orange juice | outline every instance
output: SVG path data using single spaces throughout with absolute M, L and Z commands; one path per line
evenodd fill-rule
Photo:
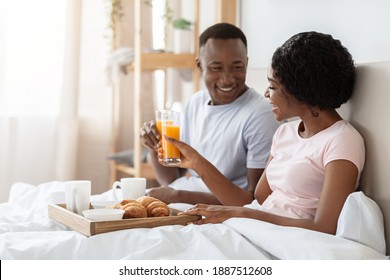
M 156 127 L 161 137 L 162 127 L 162 121 L 160 120 L 156 120 Z M 171 124 L 174 122 L 172 121 L 166 121 L 166 124 Z
M 156 126 L 159 131 L 161 137 L 165 135 L 174 139 L 180 140 L 180 112 L 169 110 L 160 110 L 156 112 Z M 164 166 L 177 166 L 180 162 L 180 153 L 178 149 L 174 145 L 169 143 L 164 137 L 161 138 L 162 142 L 163 156 L 162 161 Z
M 164 159 L 180 159 L 180 151 L 173 145 L 167 141 L 163 137 L 163 155 Z M 177 140 L 180 140 L 180 126 L 176 125 L 174 125 L 171 123 L 165 123 L 164 128 L 163 135 L 166 135 Z
M 156 120 L 156 126 L 158 131 L 161 137 L 162 127 L 162 121 L 160 120 Z

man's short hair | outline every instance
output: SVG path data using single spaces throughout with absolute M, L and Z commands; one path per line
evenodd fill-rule
M 235 26 L 235 25 L 227 23 L 218 23 L 209 27 L 205 30 L 202 33 L 199 38 L 199 46 L 200 48 L 206 44 L 209 39 L 239 39 L 243 42 L 246 49 L 247 49 L 247 40 L 245 35 L 242 30 Z

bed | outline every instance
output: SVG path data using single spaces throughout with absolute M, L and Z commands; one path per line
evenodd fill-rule
M 48 217 L 48 204 L 57 204 L 64 203 L 64 182 L 53 181 L 35 185 L 20 182 L 12 185 L 8 202 L 0 204 L 0 260 L 20 259 L 93 260 L 99 259 L 112 260 L 127 259 L 148 260 L 155 259 L 178 260 L 222 260 L 226 259 L 267 260 L 275 259 L 300 260 L 312 259 L 317 260 L 364 259 L 389 260 L 390 248 L 390 175 L 387 169 L 390 165 L 390 131 L 383 129 L 385 106 L 390 104 L 388 90 L 390 86 L 390 62 L 363 64 L 358 66 L 358 80 L 353 98 L 339 112 L 354 124 L 366 139 L 367 159 L 359 190 L 349 196 L 344 206 L 338 222 L 337 234 L 333 235 L 297 228 L 279 226 L 251 219 L 237 218 L 230 219 L 221 224 L 193 225 L 170 225 L 151 228 L 128 229 L 99 234 L 89 237 L 70 229 Z M 94 201 L 111 199 L 113 194 L 111 190 L 92 197 Z M 175 204 L 171 208 L 183 209 L 189 205 Z

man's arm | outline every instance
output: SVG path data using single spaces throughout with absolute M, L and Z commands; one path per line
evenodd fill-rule
M 180 190 L 176 190 L 170 187 L 164 186 L 159 187 L 151 189 L 148 196 L 152 196 L 161 200 L 168 204 L 171 203 L 187 203 L 192 204 L 203 203 L 207 204 L 218 205 L 222 203 L 211 193 L 199 192 Z
M 202 203 L 207 204 L 218 205 L 223 204 L 222 202 L 227 200 L 231 193 L 225 191 L 225 192 L 220 193 L 217 198 L 213 193 L 198 192 L 181 190 L 176 190 L 166 186 L 162 186 L 157 188 L 153 188 L 149 193 L 149 195 L 158 198 L 163 201 L 167 203 L 186 203 L 193 204 Z M 245 193 L 253 199 L 254 199 L 254 191 L 261 175 L 264 169 L 248 169 L 247 175 L 248 177 L 248 185 L 245 190 L 241 189 L 240 191 Z M 236 188 L 240 188 L 236 186 Z M 233 185 L 232 183 L 229 184 Z
M 155 174 L 157 182 L 161 185 L 168 185 L 174 181 L 175 180 L 185 175 L 187 171 L 188 170 L 180 168 L 174 167 L 166 167 L 162 165 L 158 162 L 157 153 L 153 150 L 149 150 L 148 157 L 148 161 L 151 165 Z
M 248 192 L 254 194 L 255 189 L 259 181 L 261 176 L 264 171 L 264 169 L 254 169 L 248 168 L 247 171 L 247 177 L 248 185 L 246 189 Z

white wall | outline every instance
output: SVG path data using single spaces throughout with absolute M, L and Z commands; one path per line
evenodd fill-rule
M 199 16 L 200 14 L 199 25 L 199 33 L 203 32 L 205 29 L 212 25 L 216 23 L 215 19 L 216 17 L 215 1 L 205 0 L 200 0 L 200 9 Z
M 246 84 L 250 87 L 255 89 L 261 94 L 263 94 L 266 88 L 269 84 L 268 85 L 267 74 L 267 69 L 265 68 L 249 68 L 247 72 L 246 80 Z
M 317 31 L 331 34 L 342 42 L 349 50 L 357 63 L 390 60 L 390 15 L 390 1 L 385 0 L 262 0 L 241 0 L 241 26 L 248 38 L 250 65 L 251 68 L 267 67 L 274 50 L 294 34 L 305 31 Z

